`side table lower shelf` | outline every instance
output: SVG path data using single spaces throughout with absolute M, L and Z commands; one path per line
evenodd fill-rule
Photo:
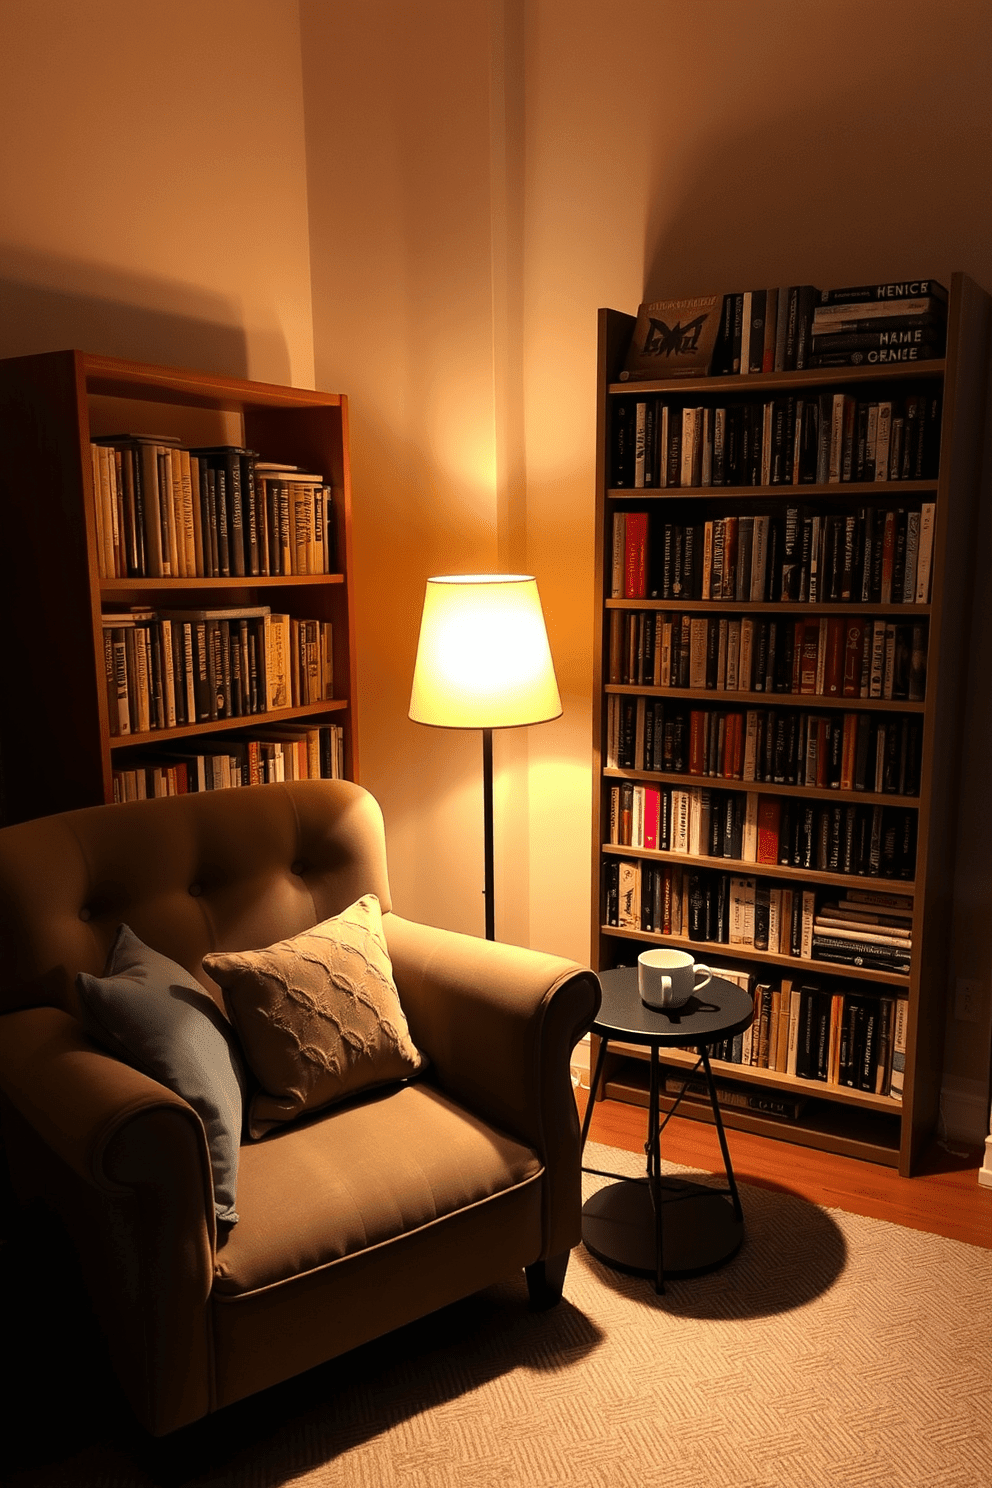
M 673 1177 L 662 1177 L 658 1185 L 664 1210 L 662 1222 L 662 1265 L 664 1277 L 689 1277 L 710 1271 L 732 1257 L 744 1239 L 743 1217 L 738 1218 L 725 1192 Z M 655 1276 L 654 1206 L 647 1177 L 616 1182 L 598 1191 L 583 1207 L 583 1240 L 589 1252 L 605 1263 L 629 1274 Z

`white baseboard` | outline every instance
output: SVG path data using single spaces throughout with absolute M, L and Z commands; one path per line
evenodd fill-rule
M 978 1173 L 978 1181 L 981 1186 L 992 1188 L 992 1134 L 985 1138 L 985 1151 L 984 1162 Z
M 953 1141 L 980 1144 L 989 1136 L 989 1094 L 986 1082 L 961 1078 L 947 1078 L 942 1086 L 940 1102 L 946 1137 Z

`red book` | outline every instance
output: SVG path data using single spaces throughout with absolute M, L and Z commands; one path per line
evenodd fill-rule
M 864 622 L 858 618 L 844 622 L 844 652 L 842 694 L 845 697 L 860 697 L 861 676 L 863 652 Z
M 825 673 L 824 695 L 828 697 L 839 697 L 844 683 L 845 659 L 845 622 L 839 618 L 830 618 L 828 622 Z
M 800 683 L 799 692 L 803 695 L 815 695 L 816 691 L 819 651 L 820 627 L 818 620 L 802 621 L 802 644 L 800 654 Z
M 690 714 L 689 761 L 689 774 L 694 775 L 705 775 L 705 714 L 700 710 L 693 710 Z
M 660 814 L 660 793 L 657 788 L 644 787 L 643 848 L 650 850 L 657 850 Z
M 647 591 L 647 568 L 648 512 L 627 512 L 625 522 L 624 594 L 624 598 L 645 598 Z
M 777 796 L 759 796 L 757 822 L 757 862 L 763 864 L 777 864 L 779 855 L 779 841 L 781 817 L 781 798 Z
M 845 790 L 852 790 L 854 785 L 854 776 L 856 757 L 858 714 L 849 713 L 844 715 L 842 739 L 842 751 L 840 789 Z

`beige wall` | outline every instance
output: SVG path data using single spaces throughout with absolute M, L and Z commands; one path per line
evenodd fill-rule
M 0 52 L 0 356 L 72 347 L 303 385 L 313 385 L 301 68 L 297 0 L 4 0 Z
M 423 583 L 430 573 L 498 562 L 538 574 L 565 706 L 563 720 L 501 741 L 499 932 L 580 958 L 588 955 L 595 333 L 598 306 L 633 309 L 644 296 L 803 280 L 826 284 L 965 270 L 992 288 L 992 203 L 985 170 L 992 138 L 992 13 L 986 3 L 835 0 L 628 1 L 623 6 L 596 0 L 372 0 L 358 8 L 302 0 L 317 377 L 352 392 L 364 780 L 384 802 L 394 891 L 401 911 L 465 930 L 480 928 L 481 843 L 478 739 L 422 731 L 405 719 Z M 987 1079 L 990 885 L 983 822 L 967 822 L 955 970 L 985 985 L 985 1025 L 950 1024 L 950 1082 L 980 1109 Z M 972 736 L 987 739 L 988 691 L 977 651 Z M 984 746 L 972 747 L 968 770 L 984 796 Z
M 175 0 L 167 6 L 119 0 L 7 0 L 0 66 L 0 355 L 71 346 L 305 384 L 317 382 L 352 395 L 363 777 L 385 806 L 397 908 L 462 930 L 482 928 L 480 740 L 411 725 L 405 716 L 424 581 L 433 572 L 516 567 L 538 574 L 566 711 L 560 722 L 497 738 L 498 930 L 503 936 L 584 958 L 588 953 L 595 313 L 601 304 L 632 310 L 643 295 L 806 279 L 822 283 L 964 269 L 992 288 L 992 198 L 988 190 L 992 14 L 985 0 L 933 4 L 915 0 L 706 0 L 362 0 Z M 984 984 L 985 1025 L 949 1024 L 948 1087 L 977 1102 L 988 1068 L 988 807 L 965 820 L 955 972 Z M 969 737 L 988 738 L 987 632 L 976 634 Z M 984 804 L 984 743 L 972 743 L 966 773 Z

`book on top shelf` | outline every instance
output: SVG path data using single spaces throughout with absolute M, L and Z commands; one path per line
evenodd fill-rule
M 720 326 L 721 302 L 720 295 L 705 295 L 645 303 L 640 306 L 625 365 L 620 374 L 621 380 L 670 378 L 700 376 L 708 373 Z

